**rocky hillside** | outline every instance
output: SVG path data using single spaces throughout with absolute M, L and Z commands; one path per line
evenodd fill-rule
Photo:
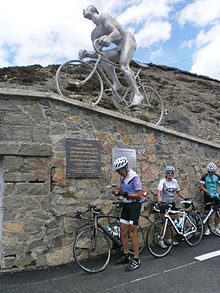
M 164 66 L 158 66 L 150 63 L 148 68 L 142 70 L 142 76 L 147 84 L 157 90 L 162 97 L 166 111 L 163 119 L 160 125 L 188 134 L 192 135 L 215 142 L 220 143 L 220 81 L 201 76 L 196 75 L 183 71 L 177 69 Z M 56 92 L 55 81 L 55 75 L 58 65 L 51 65 L 47 67 L 42 67 L 38 65 L 23 67 L 12 67 L 0 69 L 0 87 L 17 88 L 29 89 L 33 90 L 49 92 Z M 102 103 L 101 106 L 111 108 L 111 103 Z

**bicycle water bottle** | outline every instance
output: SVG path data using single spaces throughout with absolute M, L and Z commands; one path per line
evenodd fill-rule
M 179 228 L 179 223 L 175 218 L 174 223 L 177 228 Z
M 179 228 L 183 228 L 183 218 L 181 216 L 179 219 Z
M 119 236 L 120 235 L 120 231 L 119 228 L 120 230 L 119 226 L 114 226 L 113 229 L 113 235 L 115 236 Z
M 110 226 L 106 225 L 107 226 L 104 226 L 105 231 L 110 232 L 108 233 L 112 233 L 112 230 Z

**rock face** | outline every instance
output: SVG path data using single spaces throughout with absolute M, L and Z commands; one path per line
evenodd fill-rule
M 142 78 L 144 78 L 147 84 L 157 90 L 163 100 L 165 109 L 165 114 L 161 124 L 165 127 L 189 134 L 215 142 L 220 142 L 220 133 L 219 129 L 220 123 L 220 81 L 182 71 L 175 68 L 171 68 L 164 66 L 157 66 L 149 63 L 149 67 L 142 71 Z M 42 67 L 38 65 L 23 67 L 12 67 L 0 69 L 0 87 L 31 89 L 47 92 L 56 92 L 55 79 L 55 75 L 58 65 L 51 65 L 47 67 Z M 112 104 L 105 101 L 100 106 L 110 108 Z

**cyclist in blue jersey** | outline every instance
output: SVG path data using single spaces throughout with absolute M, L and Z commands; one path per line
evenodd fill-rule
M 204 193 L 204 204 L 205 212 L 209 211 L 211 207 L 210 205 L 205 205 L 213 201 L 217 204 L 220 204 L 220 198 L 219 200 L 220 192 L 220 176 L 216 173 L 217 167 L 215 163 L 211 162 L 207 165 L 207 170 L 208 172 L 201 177 L 200 184 L 200 188 Z M 219 220 L 217 217 L 215 220 L 215 224 L 217 232 L 220 234 L 220 225 Z M 206 224 L 206 228 L 204 234 L 206 236 L 210 235 L 210 231 Z
M 116 187 L 112 192 L 115 196 L 123 196 L 123 206 L 120 219 L 120 230 L 123 249 L 124 254 L 121 259 L 119 259 L 115 264 L 128 264 L 126 268 L 127 271 L 132 271 L 140 267 L 138 234 L 137 230 L 141 207 L 141 203 L 144 201 L 144 197 L 142 195 L 142 187 L 140 178 L 137 173 L 128 167 L 128 161 L 126 157 L 119 157 L 114 163 L 114 167 L 120 176 L 120 187 Z M 132 259 L 129 253 L 128 240 L 128 234 L 132 242 L 134 254 Z

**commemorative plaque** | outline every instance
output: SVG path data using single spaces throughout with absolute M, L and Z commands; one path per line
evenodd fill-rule
M 112 163 L 113 165 L 113 163 L 117 158 L 125 156 L 128 160 L 128 163 L 130 168 L 136 171 L 136 150 L 134 149 L 115 148 L 114 148 L 112 150 Z M 114 166 L 112 165 L 112 168 L 114 171 Z
M 83 178 L 96 177 L 94 178 L 100 177 L 101 173 L 101 145 L 99 141 L 94 140 L 76 139 L 72 139 L 68 138 L 66 141 L 66 176 L 69 178 Z

